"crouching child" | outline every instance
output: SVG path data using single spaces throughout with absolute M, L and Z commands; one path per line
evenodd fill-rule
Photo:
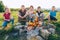
M 7 8 L 6 7 L 5 11 L 4 15 L 3 13 L 4 21 L 2 25 L 3 30 L 6 26 L 7 28 L 7 24 L 11 22 L 11 23 L 13 27 L 14 22 L 14 18 L 12 17 L 11 16 L 10 10 Z

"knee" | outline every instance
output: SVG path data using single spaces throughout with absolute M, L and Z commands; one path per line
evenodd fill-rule
M 12 19 L 10 20 L 14 22 L 14 19 Z
M 2 26 L 5 27 L 7 26 L 7 22 L 3 22 Z

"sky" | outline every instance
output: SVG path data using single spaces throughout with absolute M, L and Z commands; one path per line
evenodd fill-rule
M 48 8 L 46 9 L 53 7 L 51 6 L 56 6 L 56 8 L 60 8 L 60 0 L 2 0 L 5 6 L 9 7 L 10 8 L 20 8 L 22 4 L 23 5 L 26 5 L 24 6 L 29 7 L 31 5 L 35 6 L 34 7 L 34 8 L 38 8 L 36 7 L 41 6 L 41 8 Z

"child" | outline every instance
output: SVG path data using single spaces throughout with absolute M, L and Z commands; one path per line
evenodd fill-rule
M 50 22 L 50 20 L 57 21 L 56 16 L 55 6 L 52 6 L 52 11 L 51 9 L 50 13 L 48 17 L 48 21 Z
M 9 22 L 11 22 L 11 23 L 13 27 L 14 21 L 13 17 L 11 17 L 11 14 L 9 9 L 7 7 L 5 10 L 5 13 L 3 14 L 4 20 L 2 27 L 3 25 L 3 29 L 6 27 Z
M 18 22 L 22 24 L 23 25 L 25 25 L 27 20 L 26 18 L 27 14 L 26 13 L 26 9 L 24 5 L 21 5 L 21 8 L 18 13 Z
M 40 21 L 40 17 L 43 22 L 44 18 L 44 15 L 42 11 L 41 12 L 41 8 L 40 5 L 37 9 L 37 11 L 36 15 Z
M 29 11 L 27 11 L 29 17 L 29 21 L 33 22 L 34 20 L 34 7 L 32 6 L 30 6 Z

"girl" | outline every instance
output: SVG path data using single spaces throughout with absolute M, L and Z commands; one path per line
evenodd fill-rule
M 9 22 L 11 22 L 13 26 L 14 22 L 13 16 L 11 19 L 11 14 L 9 9 L 7 8 L 6 7 L 5 12 L 3 15 L 4 19 L 3 25 L 2 25 L 4 29 L 6 27 Z
M 30 6 L 29 10 L 27 12 L 29 16 L 29 21 L 33 22 L 34 20 L 34 7 L 32 6 Z

